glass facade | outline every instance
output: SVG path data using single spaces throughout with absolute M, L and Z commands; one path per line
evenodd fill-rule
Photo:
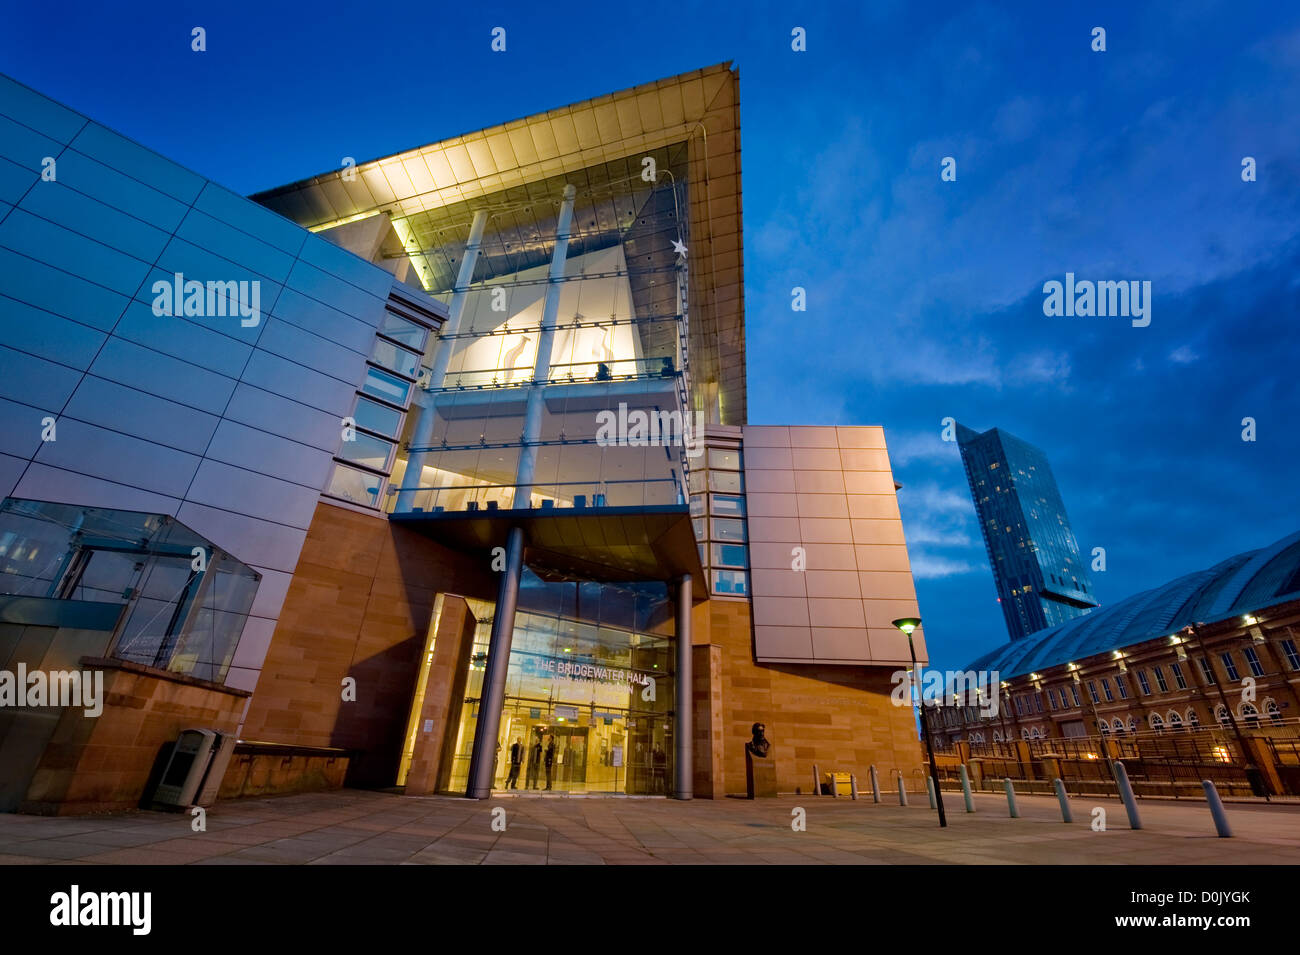
M 388 510 L 451 511 L 472 509 L 626 507 L 685 504 L 688 464 L 686 432 L 691 404 L 685 315 L 686 269 L 674 246 L 690 242 L 684 143 L 650 152 L 658 161 L 659 179 L 648 183 L 631 160 L 602 163 L 559 178 L 536 181 L 508 191 L 394 220 L 394 225 L 429 292 L 450 303 L 475 213 L 488 213 L 458 324 L 425 344 L 422 364 L 433 369 L 439 349 L 447 349 L 445 373 L 433 382 L 431 369 L 421 381 L 423 426 L 410 414 L 403 438 L 411 453 L 420 452 L 420 474 L 409 472 L 410 453 L 400 453 L 386 505 Z M 577 189 L 560 281 L 551 282 L 562 194 L 569 183 Z M 545 393 L 535 435 L 525 435 L 528 394 L 538 386 Z M 373 359 L 389 371 L 412 372 L 402 357 L 410 353 L 388 346 Z M 536 457 L 531 480 L 520 481 L 520 449 L 526 445 Z M 549 289 L 555 289 L 554 328 L 541 329 Z M 396 384 L 373 376 L 366 393 Z M 527 499 L 517 496 L 522 483 L 528 486 Z M 386 400 L 402 403 L 395 391 Z
M 1081 615 L 1097 605 L 1086 563 L 1082 558 L 1048 461 L 1041 450 L 997 428 L 980 434 L 958 424 L 957 437 L 1009 635 L 1013 641 Z
M 526 570 L 519 598 L 498 741 L 495 787 L 524 790 L 665 795 L 671 790 L 674 704 L 672 606 L 665 584 L 612 585 L 587 582 L 546 582 Z M 470 601 L 479 621 L 467 666 L 465 689 L 452 760 L 442 787 L 453 792 L 464 792 L 482 692 L 493 605 L 482 601 Z M 512 750 L 516 744 L 519 770 L 512 780 Z
M 710 435 L 706 459 L 707 467 L 698 466 L 691 476 L 691 509 L 702 562 L 713 595 L 742 597 L 749 595 L 748 558 L 748 542 L 743 474 L 743 455 L 737 438 L 729 441 Z
M 4 618 L 18 624 L 16 599 L 23 598 L 63 605 L 117 605 L 121 610 L 101 652 L 118 658 L 215 682 L 224 681 L 260 582 L 260 575 L 169 516 L 6 498 L 0 505 L 0 603 L 13 608 Z

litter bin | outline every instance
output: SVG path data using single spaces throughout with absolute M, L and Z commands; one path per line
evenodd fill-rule
M 846 772 L 824 773 L 823 793 L 836 796 L 851 796 L 851 774 Z

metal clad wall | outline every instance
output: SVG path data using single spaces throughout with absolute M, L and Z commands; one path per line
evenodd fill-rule
M 263 581 L 226 682 L 245 689 L 254 687 L 341 431 L 340 419 L 350 414 L 393 278 L 391 274 L 12 81 L 0 76 L 0 495 L 170 514 L 262 573 Z M 153 281 L 171 281 L 175 272 L 199 281 L 258 281 L 261 321 L 246 328 L 238 316 L 162 317 L 153 314 Z M 42 418 L 57 419 L 56 440 L 42 441 Z M 41 178 L 49 157 L 55 160 L 53 182 Z

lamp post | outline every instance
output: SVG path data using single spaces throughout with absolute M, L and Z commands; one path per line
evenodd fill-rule
M 924 702 L 921 698 L 920 684 L 912 633 L 921 623 L 920 618 L 902 618 L 891 621 L 893 625 L 907 636 L 912 664 L 912 673 L 916 682 L 920 721 L 926 747 L 931 775 L 934 786 L 940 827 L 946 827 L 946 818 L 941 789 L 937 775 L 937 768 L 930 736 L 929 726 L 924 714 Z
M 1262 795 L 1271 803 L 1270 794 L 1262 773 L 1255 764 L 1250 750 L 1247 746 L 1225 694 L 1196 623 L 1191 623 L 1181 631 L 1196 641 L 1196 648 L 1205 659 L 1209 675 L 1228 716 L 1234 734 L 1238 742 L 1245 765 L 1244 770 L 1249 784 L 1255 795 Z

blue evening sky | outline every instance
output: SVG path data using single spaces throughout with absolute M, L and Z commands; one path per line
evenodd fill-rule
M 26 4 L 8 9 L 0 36 L 0 70 L 244 194 L 337 168 L 343 156 L 368 159 L 720 61 L 740 66 L 750 422 L 885 425 L 933 663 L 959 666 L 1007 639 L 957 451 L 939 437 L 946 416 L 980 430 L 1000 425 L 1048 453 L 1082 549 L 1106 548 L 1108 569 L 1093 578 L 1103 604 L 1280 537 L 1300 527 L 1300 239 L 1300 9 L 1290 3 L 1196 0 L 1156 4 L 871 2 L 831 4 L 566 3 L 562 4 L 255 3 Z M 1151 280 L 1154 300 L 1150 327 L 1134 329 L 1125 318 L 1045 318 L 1041 285 L 1070 271 L 1081 278 Z M 190 27 L 207 28 L 208 53 L 190 52 Z M 507 53 L 489 51 L 491 27 L 507 28 Z M 807 28 L 808 52 L 790 51 L 792 27 Z M 808 311 L 790 310 L 791 287 L 807 288 Z M 942 157 L 957 159 L 957 181 L 940 181 Z M 1257 182 L 1241 181 L 1242 157 L 1257 159 Z M 1241 441 L 1243 417 L 1257 419 L 1257 442 Z M 1106 28 L 1106 53 L 1090 50 L 1094 26 Z

